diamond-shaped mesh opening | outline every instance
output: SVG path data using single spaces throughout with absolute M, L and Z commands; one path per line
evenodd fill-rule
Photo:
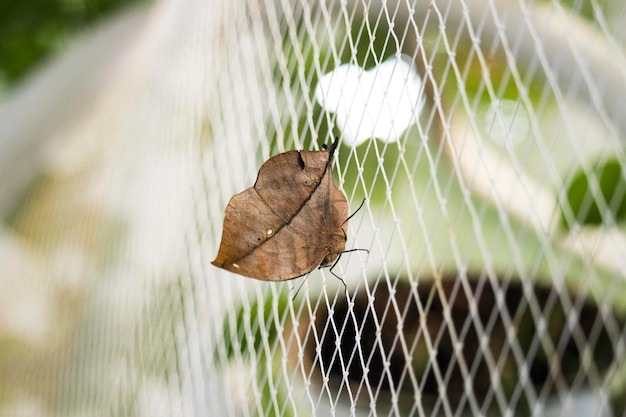
M 35 262 L 14 261 L 15 275 L 51 278 L 32 287 L 49 289 L 37 323 L 51 316 L 61 324 L 45 338 L 10 327 L 0 308 L 1 414 L 6 415 L 435 416 L 495 415 L 626 416 L 626 156 L 623 149 L 626 130 L 626 7 L 619 1 L 319 1 L 214 1 L 183 4 L 157 1 L 128 45 L 128 52 L 109 67 L 116 77 L 70 122 L 52 132 L 41 175 L 6 221 L 14 254 L 34 253 Z M 297 280 L 282 282 L 270 275 L 264 283 L 211 266 L 218 251 L 228 199 L 252 185 L 264 160 L 290 150 L 320 151 L 339 138 L 332 166 L 334 180 L 350 205 L 346 251 L 332 269 L 315 269 Z M 46 314 L 51 299 L 60 306 L 55 314 Z M 311 234 L 321 233 L 318 225 L 311 224 Z M 305 256 L 295 248 L 290 258 Z

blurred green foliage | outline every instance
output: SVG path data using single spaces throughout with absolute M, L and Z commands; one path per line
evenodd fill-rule
M 262 302 L 256 300 L 248 306 L 242 304 L 238 306 L 235 321 L 231 321 L 230 317 L 225 317 L 223 325 L 223 345 L 225 349 L 226 361 L 230 361 L 240 354 L 245 361 L 253 357 L 255 362 L 259 379 L 258 384 L 261 390 L 261 403 L 257 405 L 252 415 L 272 417 L 276 416 L 289 417 L 295 415 L 295 411 L 288 406 L 286 381 L 279 379 L 281 362 L 282 355 L 272 354 L 289 314 L 289 295 L 286 291 L 276 296 L 269 296 Z M 214 360 L 218 363 L 223 362 L 220 358 L 220 351 L 216 349 L 214 353 Z M 294 301 L 294 307 L 298 309 L 298 303 Z
M 597 12 L 606 13 L 610 8 L 611 3 L 620 0 L 593 0 L 595 1 L 587 0 L 561 0 L 561 4 L 570 9 L 572 13 L 577 15 L 586 20 L 593 22 L 598 21 Z
M 610 218 L 617 222 L 626 218 L 626 181 L 621 163 L 615 158 L 604 162 L 595 164 L 589 174 L 582 170 L 578 170 L 567 186 L 566 197 L 566 205 L 562 207 L 562 220 L 565 226 L 572 227 L 572 222 L 580 224 L 593 224 L 597 225 Z M 573 220 L 569 214 L 573 214 Z
M 273 345 L 279 333 L 279 329 L 284 325 L 284 320 L 288 311 L 288 295 L 284 293 L 277 297 L 267 297 L 263 303 L 255 301 L 249 306 L 239 306 L 234 323 L 230 322 L 230 318 L 226 318 L 223 324 L 223 341 L 227 359 L 232 359 L 237 352 L 247 356 L 253 353 L 257 356 L 262 356 L 264 343 Z M 215 352 L 215 359 L 219 362 L 219 352 Z
M 147 0 L 22 0 L 18 1 L 6 0 L 0 0 L 0 92 L 7 90 L 21 80 L 41 62 L 61 49 L 68 43 L 70 39 L 85 30 L 102 18 L 120 9 Z

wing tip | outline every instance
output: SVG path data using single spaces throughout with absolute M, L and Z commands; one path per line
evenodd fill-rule
M 329 164 L 332 160 L 335 152 L 338 147 L 339 143 L 339 137 L 336 137 L 336 138 L 329 148 L 328 149 L 329 155 L 328 160 Z

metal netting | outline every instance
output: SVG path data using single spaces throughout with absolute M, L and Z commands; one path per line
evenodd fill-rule
M 20 173 L 0 183 L 3 222 L 0 249 L 0 416 L 305 416 L 626 415 L 626 157 L 623 150 L 626 131 L 626 6 L 619 1 L 488 1 L 212 1 L 183 2 L 161 1 L 121 17 L 64 58 L 30 89 L 6 102 L 0 116 L 6 127 L 3 143 L 17 143 L 0 160 L 2 173 Z M 350 220 L 347 249 L 368 249 L 343 254 L 334 270 L 346 282 L 348 293 L 327 268 L 288 282 L 260 282 L 212 267 L 218 248 L 226 204 L 231 196 L 251 186 L 263 161 L 285 150 L 318 150 L 338 137 L 340 141 L 333 167 L 336 181 L 353 211 L 366 202 Z M 97 67 L 80 59 L 93 50 L 103 51 Z M 68 86 L 60 93 L 50 87 L 61 80 Z M 42 105 L 35 115 L 28 103 Z

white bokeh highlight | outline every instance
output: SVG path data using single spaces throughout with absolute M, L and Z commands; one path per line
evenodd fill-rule
M 354 64 L 345 64 L 326 74 L 320 80 L 315 91 L 315 97 L 325 110 L 336 114 L 337 125 L 342 132 L 345 143 L 351 146 L 356 146 L 371 138 L 378 138 L 386 142 L 394 142 L 416 119 L 423 104 L 422 87 L 422 80 L 412 67 L 410 59 L 401 55 L 389 59 L 368 71 Z
M 485 115 L 485 128 L 490 139 L 497 144 L 504 146 L 510 146 L 520 142 L 528 136 L 530 129 L 530 120 L 528 112 L 520 102 L 512 100 L 505 99 L 503 100 L 496 100 L 492 102 Z

